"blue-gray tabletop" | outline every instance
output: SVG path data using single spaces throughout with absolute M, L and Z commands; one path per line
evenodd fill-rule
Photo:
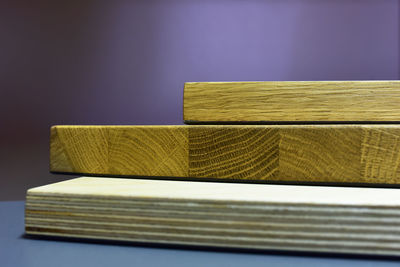
M 53 267 L 72 266 L 76 267 L 81 266 L 163 266 L 188 266 L 193 267 L 198 266 L 217 267 L 227 266 L 309 266 L 400 266 L 400 258 L 332 255 L 322 254 L 283 253 L 270 251 L 256 252 L 229 250 L 198 249 L 185 247 L 151 246 L 143 246 L 139 244 L 131 244 L 112 242 L 90 242 L 82 240 L 35 238 L 24 235 L 24 201 L 11 201 L 9 202 L 0 202 L 0 266 L 37 266 L 44 267 L 49 266 Z

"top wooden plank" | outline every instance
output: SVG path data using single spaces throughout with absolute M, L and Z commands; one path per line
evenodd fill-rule
M 270 82 L 206 82 L 186 83 L 184 90 L 184 122 L 189 123 L 230 122 L 353 122 L 400 122 L 400 81 L 298 81 Z

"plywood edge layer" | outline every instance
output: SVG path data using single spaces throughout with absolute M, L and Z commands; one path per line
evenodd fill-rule
M 375 188 L 362 188 L 315 186 L 275 185 L 263 184 L 245 184 L 205 182 L 167 181 L 159 180 L 110 178 L 83 177 L 29 189 L 26 196 L 69 196 L 76 197 L 80 196 L 93 198 L 98 197 L 107 200 L 114 197 L 132 199 L 139 199 L 178 200 L 223 201 L 239 203 L 250 203 L 253 205 L 260 202 L 265 203 L 283 203 L 304 204 L 313 205 L 322 204 L 351 205 L 391 207 L 400 207 L 399 189 Z
M 31 189 L 27 193 L 25 220 L 26 233 L 33 235 L 115 240 L 135 242 L 227 247 L 238 248 L 337 252 L 394 255 L 400 254 L 400 233 L 398 229 L 400 222 L 396 214 L 400 212 L 400 199 L 396 189 L 346 188 L 264 185 L 248 185 L 239 195 L 238 190 L 244 186 L 236 183 L 229 187 L 221 183 L 206 183 L 108 178 L 93 178 L 84 177 Z M 331 211 L 336 208 L 343 210 L 338 213 Z M 158 209 L 157 205 L 163 205 L 163 209 Z M 379 212 L 381 208 L 387 212 Z M 109 198 L 117 195 L 121 197 Z

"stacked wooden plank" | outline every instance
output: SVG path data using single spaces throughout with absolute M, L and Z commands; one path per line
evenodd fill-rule
M 51 128 L 50 166 L 51 172 L 106 176 L 110 178 L 81 178 L 32 189 L 27 192 L 26 217 L 26 232 L 30 234 L 208 246 L 308 251 L 400 255 L 400 233 L 397 229 L 400 224 L 400 193 L 399 189 L 259 184 L 264 183 L 330 183 L 386 186 L 400 184 L 400 81 L 346 81 L 341 82 L 273 82 L 189 83 L 185 85 L 184 100 L 184 121 L 188 124 L 201 124 L 181 126 L 55 126 Z M 216 181 L 239 181 L 253 184 L 210 182 L 210 178 Z M 117 179 L 121 176 L 132 179 Z M 159 178 L 176 180 L 166 181 Z
M 94 178 L 85 177 L 28 190 L 26 210 L 26 231 L 31 234 L 131 241 L 197 245 L 206 246 L 329 252 L 390 254 L 400 255 L 400 199 L 398 190 L 394 189 L 355 188 L 224 183 L 143 180 L 138 179 Z
M 245 122 L 268 122 L 321 122 L 325 123 L 340 122 L 358 122 L 362 123 L 379 122 L 400 122 L 400 81 L 298 81 L 284 82 L 222 82 L 200 83 L 189 83 L 185 84 L 184 107 L 184 119 L 186 123 Z
M 221 180 L 308 182 L 391 184 L 400 184 L 400 124 L 365 125 L 248 125 L 233 126 L 227 125 L 191 126 L 54 126 L 51 131 L 50 166 L 52 172 L 115 176 L 145 176 L 190 177 L 194 179 L 210 178 Z

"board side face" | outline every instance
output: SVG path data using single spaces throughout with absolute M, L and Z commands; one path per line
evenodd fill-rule
M 361 161 L 360 156 L 362 127 L 304 127 L 292 128 L 288 127 L 281 129 L 280 134 L 281 138 L 280 143 L 280 155 L 279 160 L 280 174 L 280 178 L 284 180 L 301 180 L 313 182 L 320 182 L 324 181 L 337 182 L 360 182 L 364 180 L 361 176 Z
M 188 175 L 188 149 L 187 128 L 179 126 L 137 126 L 133 127 L 115 126 L 55 126 L 51 128 L 50 162 L 50 170 L 54 172 L 79 173 L 105 175 L 109 174 L 116 175 L 170 176 L 184 177 Z
M 108 128 L 103 127 L 77 126 L 54 126 L 51 128 L 50 139 L 50 170 L 56 170 L 60 172 L 91 173 L 106 173 L 109 165 L 108 158 L 108 149 L 109 145 L 108 138 Z
M 296 81 L 274 82 L 206 82 L 186 83 L 184 87 L 184 121 L 189 123 L 224 122 L 346 122 L 386 121 L 396 122 L 400 121 L 400 81 Z
M 187 128 L 178 126 L 174 127 L 163 127 L 158 127 L 114 128 L 110 129 L 109 167 L 109 173 L 115 173 L 119 175 L 128 175 L 134 173 L 137 175 L 158 176 L 173 176 L 184 177 L 188 175 L 188 139 Z
M 256 179 L 269 180 L 278 177 L 279 165 L 279 128 L 254 127 L 250 126 L 236 127 L 230 127 L 193 127 L 189 128 L 189 176 L 210 178 L 217 177 L 223 179 L 224 178 L 258 180 Z
M 301 182 L 344 183 L 400 184 L 400 125 L 379 125 L 259 125 L 181 126 L 127 126 L 123 127 L 103 126 L 92 127 L 78 126 L 63 126 L 53 127 L 52 132 L 50 161 L 51 171 L 94 175 L 153 176 L 165 176 L 199 180 L 208 178 L 225 180 Z
M 350 207 L 369 207 L 374 208 L 378 207 L 387 208 L 400 208 L 400 195 L 396 188 L 368 188 L 324 186 L 290 185 L 258 184 L 203 182 L 138 179 L 128 179 L 104 177 L 81 177 L 29 189 L 27 193 L 28 202 L 43 197 L 53 198 L 58 201 L 66 201 L 71 198 L 81 199 L 80 203 L 95 202 L 100 199 L 110 203 L 126 204 L 128 200 L 143 201 L 147 203 L 153 200 L 173 205 L 177 201 L 181 201 L 190 207 L 190 201 L 213 204 L 214 202 L 223 203 L 250 204 L 257 206 L 264 204 L 278 205 L 283 204 L 294 205 L 299 207 L 304 205 L 317 208 L 321 205 L 340 207 L 346 206 Z M 214 206 L 215 209 L 230 208 L 225 206 Z
M 364 128 L 362 132 L 361 147 L 361 158 L 362 176 L 367 182 L 372 180 L 378 183 L 384 182 L 389 183 L 400 183 L 398 182 L 400 175 L 400 131 L 395 127 L 384 127 L 380 128 Z
M 139 179 L 130 179 L 83 177 L 29 189 L 25 209 L 25 233 L 34 235 L 56 236 L 173 244 L 185 244 L 245 248 L 295 250 L 375 254 L 400 255 L 399 218 L 400 198 L 397 189 L 274 185 L 255 185 L 251 184 L 192 182 Z

